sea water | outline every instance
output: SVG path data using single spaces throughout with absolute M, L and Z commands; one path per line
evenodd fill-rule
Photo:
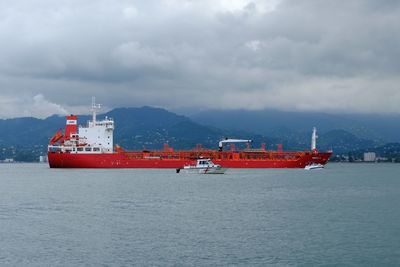
M 223 175 L 177 174 L 174 169 L 50 169 L 46 164 L 0 164 L 0 266 L 269 266 L 316 266 L 325 265 L 348 266 L 400 266 L 400 164 L 331 164 L 322 170 L 308 171 L 300 169 L 230 169 Z

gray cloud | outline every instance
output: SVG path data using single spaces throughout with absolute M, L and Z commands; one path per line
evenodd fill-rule
M 355 0 L 345 1 L 290 0 L 184 1 L 171 0 L 131 1 L 92 0 L 84 1 L 1 1 L 0 6 L 0 92 L 1 101 L 0 117 L 29 116 L 43 117 L 53 113 L 84 112 L 93 94 L 109 108 L 130 105 L 154 105 L 169 108 L 247 108 L 251 109 L 274 108 L 286 110 L 304 110 L 336 112 L 400 113 L 400 90 L 399 85 L 400 59 L 400 4 L 396 1 Z

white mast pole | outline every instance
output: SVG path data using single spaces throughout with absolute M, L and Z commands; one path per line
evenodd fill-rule
M 316 133 L 317 129 L 316 131 L 316 127 L 313 127 L 313 129 L 311 141 L 311 151 L 317 150 L 316 149 L 316 141 L 318 137 Z
M 96 110 L 98 110 L 102 107 L 101 106 L 100 104 L 96 104 L 96 99 L 93 95 L 92 100 L 92 112 L 93 116 L 92 121 L 93 119 L 93 125 L 95 125 L 96 121 Z

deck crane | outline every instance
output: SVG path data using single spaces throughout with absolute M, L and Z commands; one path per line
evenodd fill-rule
M 224 144 L 227 143 L 251 143 L 252 141 L 253 140 L 239 139 L 230 139 L 226 138 L 225 140 L 221 140 L 219 143 L 219 151 L 222 151 L 223 147 Z

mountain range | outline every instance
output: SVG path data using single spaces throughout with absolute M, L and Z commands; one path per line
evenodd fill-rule
M 319 131 L 318 147 L 322 150 L 332 149 L 336 154 L 376 149 L 384 151 L 383 145 L 390 142 L 399 142 L 399 118 L 395 116 L 388 116 L 384 117 L 374 116 L 370 117 L 358 115 L 334 115 L 326 114 L 285 112 L 268 110 L 262 111 L 218 111 L 212 110 L 198 113 L 188 117 L 171 112 L 164 109 L 144 106 L 139 108 L 117 108 L 100 115 L 99 118 L 107 116 L 115 120 L 114 143 L 118 144 L 127 149 L 161 149 L 165 142 L 177 149 L 185 149 L 192 148 L 199 144 L 209 148 L 217 148 L 218 141 L 227 137 L 234 138 L 253 139 L 253 147 L 259 147 L 262 143 L 266 143 L 268 149 L 276 149 L 277 144 L 282 144 L 286 150 L 304 150 L 309 149 L 312 126 L 317 126 Z M 54 115 L 45 119 L 27 118 L 19 118 L 0 120 L 0 126 L 2 130 L 0 134 L 0 159 L 11 158 L 22 161 L 34 161 L 41 155 L 45 154 L 48 141 L 57 129 L 65 127 L 65 117 Z M 78 124 L 84 124 L 92 117 L 87 115 L 79 116 Z
M 400 142 L 400 115 L 355 114 L 333 114 L 310 112 L 295 112 L 271 110 L 266 109 L 258 111 L 238 110 L 209 110 L 190 115 L 191 119 L 199 123 L 227 129 L 244 130 L 251 129 L 252 132 L 269 136 L 281 136 L 282 132 L 295 132 L 310 131 L 315 125 L 320 132 L 326 133 L 333 130 L 344 130 L 360 138 L 368 140 L 372 140 L 379 143 L 394 142 Z

